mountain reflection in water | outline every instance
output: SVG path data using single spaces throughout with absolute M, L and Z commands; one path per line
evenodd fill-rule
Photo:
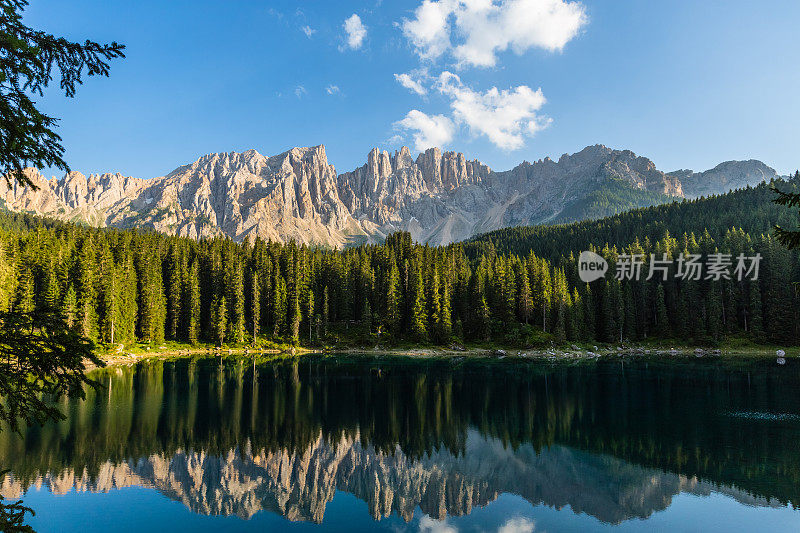
M 575 365 L 513 362 L 394 361 L 312 358 L 256 366 L 209 359 L 148 363 L 103 371 L 99 376 L 107 388 L 90 394 L 86 401 L 62 404 L 68 418 L 61 423 L 29 429 L 21 439 L 4 430 L 0 435 L 0 462 L 13 470 L 2 482 L 1 495 L 19 498 L 32 484 L 60 494 L 71 490 L 103 492 L 135 485 L 151 488 L 201 514 L 251 516 L 264 509 L 292 520 L 323 522 L 326 506 L 340 490 L 365 501 L 374 519 L 396 514 L 410 521 L 416 508 L 435 519 L 465 515 L 509 492 L 535 505 L 566 507 L 608 523 L 647 517 L 670 506 L 673 497 L 682 492 L 703 495 L 718 491 L 746 505 L 777 507 L 797 504 L 800 487 L 800 433 L 797 364 L 777 369 L 764 362 L 672 361 L 666 363 L 603 361 Z M 760 419 L 730 416 L 742 412 L 793 414 Z

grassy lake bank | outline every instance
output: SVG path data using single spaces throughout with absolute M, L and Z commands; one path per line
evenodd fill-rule
M 258 360 L 291 358 L 306 355 L 316 354 L 321 356 L 340 355 L 416 358 L 467 358 L 537 360 L 588 360 L 603 357 L 646 357 L 664 359 L 689 357 L 740 358 L 777 358 L 777 350 L 784 350 L 787 358 L 800 357 L 800 347 L 783 348 L 776 346 L 744 344 L 730 341 L 715 348 L 704 348 L 689 346 L 635 345 L 597 345 L 575 344 L 546 348 L 529 348 L 477 345 L 464 346 L 456 344 L 447 347 L 427 346 L 413 346 L 335 347 L 313 348 L 271 343 L 257 347 L 226 347 L 222 348 L 206 345 L 195 346 L 177 343 L 167 343 L 157 348 L 149 348 L 138 346 L 100 352 L 99 356 L 108 367 L 133 364 L 147 360 L 205 356 L 224 357 L 241 357 Z

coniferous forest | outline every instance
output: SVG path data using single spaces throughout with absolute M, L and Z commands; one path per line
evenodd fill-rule
M 559 226 L 505 229 L 465 242 L 437 248 L 415 244 L 408 233 L 391 234 L 383 244 L 357 246 L 340 251 L 260 241 L 237 243 L 225 238 L 194 240 L 135 230 L 98 229 L 5 212 L 0 218 L 0 310 L 57 309 L 77 332 L 101 344 L 142 342 L 157 345 L 167 340 L 237 346 L 261 340 L 333 346 L 352 341 L 390 345 L 397 342 L 448 344 L 454 341 L 494 342 L 510 346 L 532 346 L 563 342 L 639 342 L 649 340 L 713 344 L 729 337 L 744 337 L 755 342 L 796 344 L 800 338 L 800 299 L 793 285 L 800 280 L 799 254 L 780 245 L 771 234 L 774 224 L 792 224 L 795 213 L 773 203 L 774 194 L 766 184 L 721 196 L 636 210 L 602 220 Z M 717 252 L 763 256 L 758 279 L 682 280 L 675 277 L 619 281 L 612 276 L 619 254 L 644 254 L 646 272 L 650 254 L 675 258 L 681 253 L 711 254 Z M 586 284 L 577 279 L 577 255 L 588 248 L 609 260 L 611 276 Z M 798 190 L 798 178 L 779 184 L 785 190 Z

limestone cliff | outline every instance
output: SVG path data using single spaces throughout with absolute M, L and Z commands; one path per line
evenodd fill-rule
M 123 228 L 143 227 L 170 234 L 197 238 L 224 235 L 236 240 L 259 238 L 282 242 L 290 240 L 339 247 L 356 242 L 379 241 L 392 231 L 408 230 L 417 241 L 443 245 L 483 232 L 514 225 L 546 223 L 557 220 L 561 212 L 611 182 L 622 183 L 634 196 L 637 191 L 651 194 L 635 205 L 648 205 L 655 198 L 682 197 L 688 184 L 691 195 L 706 194 L 768 178 L 776 173 L 761 162 L 728 162 L 700 175 L 685 170 L 665 175 L 648 159 L 627 150 L 614 150 L 597 144 L 555 161 L 548 158 L 531 163 L 525 162 L 508 171 L 495 172 L 487 166 L 460 153 L 429 149 L 414 158 L 407 147 L 391 154 L 376 148 L 369 152 L 366 165 L 340 175 L 328 161 L 324 146 L 296 148 L 268 158 L 255 151 L 209 154 L 160 178 L 144 179 L 112 174 L 89 175 L 73 172 L 60 179 L 47 179 L 32 168 L 25 171 L 39 189 L 23 188 L 0 180 L 0 207 L 95 225 Z

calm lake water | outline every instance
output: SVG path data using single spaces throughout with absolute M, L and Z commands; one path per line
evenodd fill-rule
M 654 362 L 614 359 L 575 363 L 448 360 L 423 361 L 312 357 L 253 366 L 253 362 L 206 359 L 143 363 L 135 367 L 103 370 L 96 377 L 106 386 L 83 402 L 63 402 L 67 421 L 27 430 L 23 438 L 0 432 L 0 466 L 13 470 L 1 484 L 4 497 L 20 498 L 37 512 L 28 522 L 38 531 L 350 531 L 373 530 L 425 532 L 492 531 L 511 533 L 570 530 L 800 531 L 800 361 L 790 360 L 783 367 L 770 360 L 726 362 L 706 359 Z

